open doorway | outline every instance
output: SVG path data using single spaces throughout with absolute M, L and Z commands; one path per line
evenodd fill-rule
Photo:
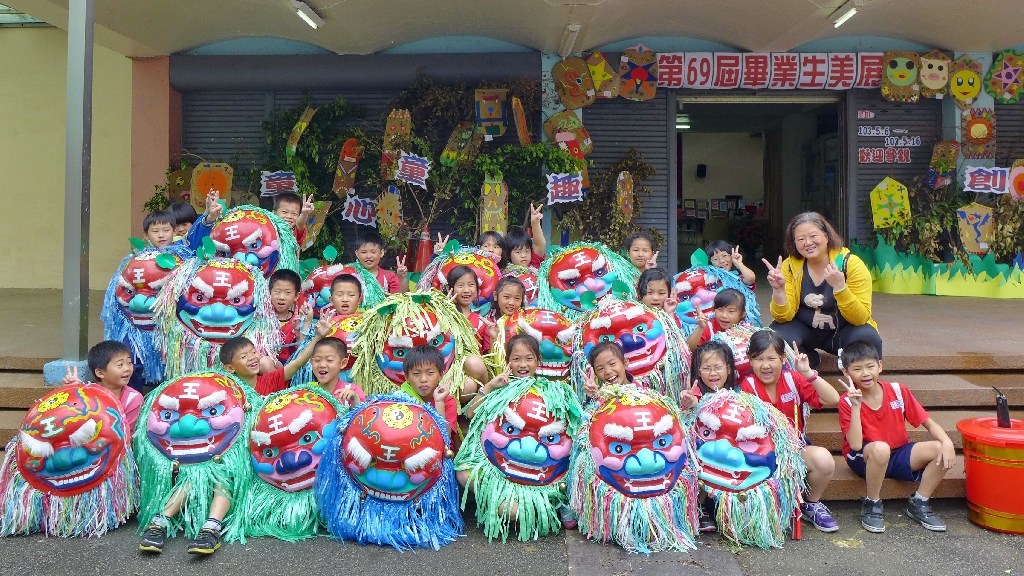
M 740 247 L 747 262 L 758 262 L 763 255 L 773 259 L 782 252 L 784 226 L 794 214 L 810 210 L 821 212 L 841 230 L 846 217 L 843 188 L 845 168 L 840 103 L 828 96 L 819 101 L 716 101 L 679 96 L 677 119 L 677 166 L 679 262 L 681 268 L 688 267 L 692 252 L 718 239 Z

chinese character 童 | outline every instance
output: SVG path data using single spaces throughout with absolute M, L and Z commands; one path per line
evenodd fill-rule
M 396 174 L 396 178 L 412 185 L 418 186 L 426 190 L 426 180 L 428 176 L 430 168 L 430 161 L 426 158 L 421 157 L 407 153 L 403 151 L 400 157 Z

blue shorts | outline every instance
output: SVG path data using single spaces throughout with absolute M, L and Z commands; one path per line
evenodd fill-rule
M 885 477 L 898 480 L 917 482 L 921 481 L 924 468 L 915 472 L 911 465 L 911 453 L 915 442 L 911 442 L 891 451 L 890 458 L 885 473 Z M 863 455 L 863 446 L 861 451 L 850 451 L 846 456 L 846 463 L 861 479 L 866 477 L 866 465 Z

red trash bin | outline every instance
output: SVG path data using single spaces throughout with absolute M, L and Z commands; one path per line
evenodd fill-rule
M 1024 491 L 1020 490 L 1024 483 L 1024 421 L 1011 419 L 1011 428 L 999 428 L 995 416 L 962 420 L 956 424 L 963 439 L 967 495 L 970 521 L 993 531 L 1016 534 L 1024 534 Z

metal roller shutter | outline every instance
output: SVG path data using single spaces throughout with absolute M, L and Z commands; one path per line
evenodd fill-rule
M 599 99 L 593 104 L 583 109 L 583 122 L 593 141 L 593 152 L 586 158 L 594 163 L 593 170 L 604 170 L 624 158 L 629 148 L 634 147 L 641 151 L 645 160 L 654 166 L 657 174 L 642 183 L 651 189 L 651 196 L 644 199 L 643 211 L 637 222 L 645 227 L 657 228 L 669 239 L 669 162 L 668 103 L 666 90 L 658 90 L 656 97 L 644 102 L 629 101 L 621 98 L 609 99 Z
M 942 100 L 922 99 L 915 103 L 890 102 L 882 98 L 880 90 L 857 90 L 853 100 L 856 111 L 851 112 L 852 117 L 858 117 L 857 112 L 869 111 L 874 114 L 874 118 L 858 118 L 851 139 L 855 143 L 850 155 L 853 162 L 857 162 L 856 195 L 856 213 L 851 215 L 850 236 L 849 243 L 856 241 L 862 243 L 870 241 L 874 234 L 869 204 L 870 191 L 887 175 L 909 186 L 915 177 L 926 175 L 935 142 L 942 139 Z M 858 148 L 886 148 L 886 136 L 874 136 L 858 135 L 860 127 L 889 127 L 889 137 L 920 137 L 920 146 L 909 146 L 911 163 L 858 163 Z
M 996 120 L 996 166 L 1005 167 L 1011 166 L 1014 160 L 1024 158 L 1024 101 L 1018 101 L 1017 103 L 1011 104 L 996 103 L 994 108 Z

